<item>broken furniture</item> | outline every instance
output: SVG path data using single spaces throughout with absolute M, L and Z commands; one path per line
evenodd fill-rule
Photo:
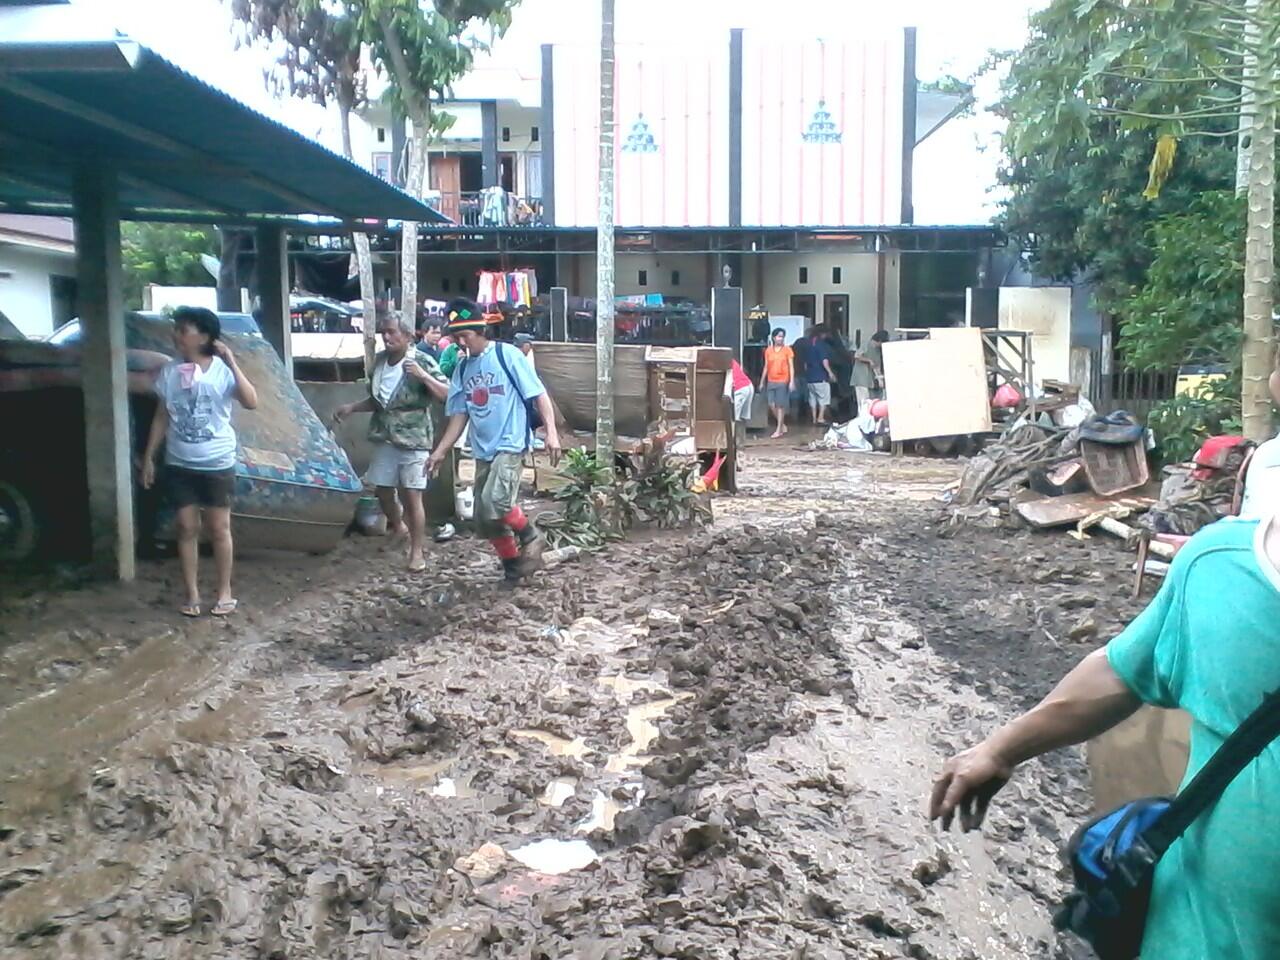
M 1190 535 L 1159 533 L 1144 529 L 1139 532 L 1138 551 L 1133 595 L 1136 600 L 1141 594 L 1143 583 L 1147 570 L 1148 556 L 1158 544 L 1168 548 L 1167 554 L 1169 559 L 1190 539 Z M 1229 516 L 1238 516 L 1241 507 L 1247 473 L 1256 449 L 1251 447 L 1245 454 L 1235 474 L 1234 488 Z
M 728 349 L 720 348 L 647 346 L 645 354 L 648 373 L 649 418 L 657 434 L 674 434 L 667 447 L 674 453 L 724 454 L 725 460 L 720 470 L 721 488 L 736 492 L 736 467 L 737 455 L 731 400 L 724 396 L 725 375 L 729 372 L 732 356 Z
M 620 454 L 634 451 L 660 420 L 655 391 L 661 388 L 673 401 L 680 388 L 688 393 L 688 411 L 669 410 L 667 419 L 690 421 L 691 454 L 711 456 L 724 451 L 729 457 L 720 474 L 721 489 L 736 490 L 736 451 L 732 449 L 733 437 L 731 403 L 723 397 L 724 379 L 732 358 L 728 348 L 706 347 L 668 348 L 617 343 L 614 349 L 614 398 L 615 448 Z M 596 344 L 587 342 L 538 342 L 534 344 L 538 373 L 563 416 L 568 429 L 562 434 L 562 445 L 593 448 L 596 419 Z

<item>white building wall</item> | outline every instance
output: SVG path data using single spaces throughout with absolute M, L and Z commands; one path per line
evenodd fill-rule
M 817 313 L 821 319 L 825 294 L 847 294 L 849 298 L 849 337 L 860 329 L 864 343 L 877 330 L 877 259 L 884 258 L 884 326 L 891 331 L 899 326 L 899 260 L 897 255 L 862 253 L 807 253 L 744 255 L 742 285 L 745 308 L 761 303 L 774 315 L 789 315 L 792 294 L 814 294 Z M 653 293 L 690 298 L 699 303 L 709 304 L 711 286 L 721 283 L 717 259 L 703 254 L 656 255 L 618 253 L 615 263 L 615 290 L 619 296 Z M 567 287 L 570 296 L 595 298 L 595 254 L 561 255 L 557 267 L 560 285 Z M 799 268 L 808 268 L 808 284 L 799 283 Z M 832 267 L 841 267 L 841 282 L 832 281 Z M 646 270 L 648 285 L 639 286 L 639 271 Z M 679 273 L 679 285 L 672 284 L 672 270 Z
M 821 253 L 766 254 L 744 257 L 743 278 L 744 304 L 749 307 L 761 302 L 771 314 L 784 315 L 791 313 L 791 295 L 814 295 L 817 321 L 822 321 L 825 294 L 845 294 L 849 295 L 849 337 L 853 338 L 855 330 L 861 330 L 864 343 L 877 329 L 877 259 L 884 259 L 884 325 L 886 329 L 897 329 L 899 313 L 899 282 L 898 257 L 894 255 L 867 253 Z M 800 283 L 800 270 L 803 266 L 808 272 L 807 283 Z M 833 270 L 838 266 L 841 272 L 840 283 L 833 281 Z
M 0 309 L 19 330 L 29 337 L 49 335 L 53 328 L 50 276 L 57 275 L 75 278 L 74 260 L 70 255 L 5 245 L 0 247 Z

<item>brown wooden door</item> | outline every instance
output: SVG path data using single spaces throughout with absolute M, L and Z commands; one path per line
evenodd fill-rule
M 847 336 L 850 298 L 848 294 L 825 294 L 823 300 L 823 306 L 824 322 L 828 329 L 842 336 Z
M 432 156 L 429 165 L 429 184 L 431 189 L 440 193 L 440 212 L 454 222 L 460 222 L 461 176 L 461 167 L 460 158 L 456 156 Z

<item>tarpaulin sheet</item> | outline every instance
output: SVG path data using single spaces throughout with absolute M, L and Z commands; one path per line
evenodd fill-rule
M 596 347 L 594 343 L 561 343 L 537 342 L 534 346 L 537 371 L 558 407 L 570 429 L 594 432 L 596 420 Z M 644 346 L 616 345 L 614 357 L 614 394 L 615 430 L 617 434 L 644 437 L 648 428 L 647 372 Z

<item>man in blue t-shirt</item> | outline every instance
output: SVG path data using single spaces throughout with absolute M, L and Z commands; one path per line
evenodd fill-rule
M 832 394 L 832 384 L 835 379 L 831 364 L 833 353 L 827 339 L 825 325 L 816 325 L 809 332 L 804 353 L 804 364 L 807 398 L 814 424 L 820 424 L 825 421 Z
M 1200 531 L 1177 554 L 1158 596 L 1120 635 L 1074 668 L 1041 704 L 946 763 L 931 798 L 931 814 L 947 825 L 958 810 L 963 830 L 979 827 L 992 796 L 1008 781 L 1017 765 L 1047 751 L 1097 736 L 1133 713 L 1141 703 L 1185 710 L 1193 720 L 1185 785 L 1268 694 L 1280 687 L 1280 515 L 1261 520 L 1225 519 Z M 1275 741 L 1237 775 L 1214 804 L 1168 850 L 1156 867 L 1140 960 L 1273 960 L 1280 955 L 1280 742 Z
M 426 470 L 434 474 L 469 424 L 469 442 L 475 462 L 475 514 L 478 530 L 492 542 L 508 580 L 517 580 L 539 567 L 544 541 L 517 503 L 524 454 L 532 445 L 533 433 L 526 405 L 534 403 L 545 427 L 545 447 L 554 466 L 559 458 L 560 446 L 552 405 L 544 387 L 527 358 L 518 348 L 488 338 L 486 321 L 476 303 L 459 297 L 446 307 L 447 331 L 467 354 L 453 370 L 445 410 L 450 422 L 428 461 Z

